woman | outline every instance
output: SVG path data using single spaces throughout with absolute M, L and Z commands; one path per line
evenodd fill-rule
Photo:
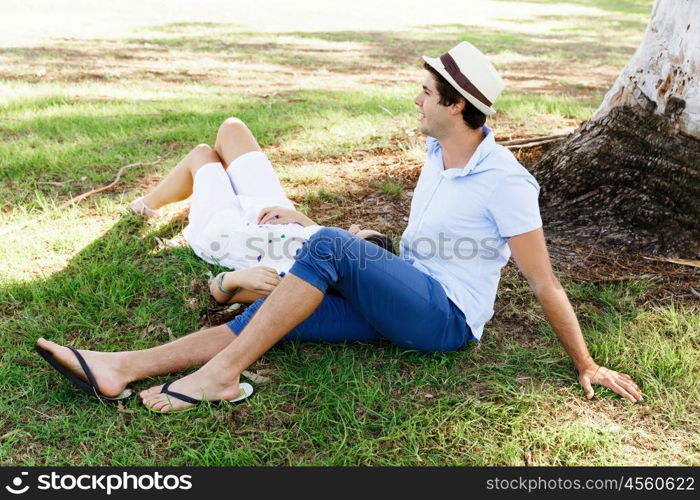
M 204 144 L 197 146 L 149 193 L 128 205 L 131 211 L 147 218 L 159 218 L 161 206 L 192 196 L 188 225 L 183 231 L 186 240 L 195 253 L 205 261 L 236 270 L 221 273 L 210 283 L 210 292 L 219 303 L 251 303 L 260 298 L 269 295 L 294 262 L 294 257 L 309 237 L 322 227 L 295 209 L 293 204 L 286 196 L 267 156 L 263 153 L 247 127 L 239 119 L 231 118 L 223 123 L 219 130 L 214 149 Z M 353 224 L 348 231 L 393 253 L 392 240 L 378 232 L 361 228 Z

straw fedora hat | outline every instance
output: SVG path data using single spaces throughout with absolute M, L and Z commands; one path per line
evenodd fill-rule
M 494 67 L 478 49 L 465 40 L 438 58 L 423 56 L 424 60 L 449 82 L 456 90 L 478 109 L 488 116 L 496 112 L 492 107 L 493 103 L 505 87 L 504 83 Z

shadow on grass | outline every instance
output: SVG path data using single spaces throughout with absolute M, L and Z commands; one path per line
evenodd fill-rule
M 178 219 L 152 231 L 135 217 L 125 217 L 77 254 L 66 268 L 44 281 L 8 285 L 0 289 L 2 360 L 0 372 L 8 398 L 0 402 L 0 458 L 5 464 L 69 465 L 275 465 L 279 464 L 358 465 L 522 464 L 524 448 L 537 450 L 539 463 L 562 465 L 625 463 L 624 448 L 616 431 L 589 431 L 596 420 L 573 416 L 581 398 L 570 364 L 550 331 L 536 342 L 521 342 L 496 319 L 482 345 L 466 352 L 425 355 L 383 343 L 343 345 L 293 343 L 268 351 L 258 366 L 276 370 L 271 386 L 259 386 L 255 400 L 232 409 L 203 406 L 181 418 L 153 416 L 132 399 L 120 410 L 98 403 L 75 390 L 31 353 L 38 336 L 80 347 L 114 350 L 145 348 L 171 340 L 166 328 L 149 331 L 148 326 L 162 322 L 178 336 L 197 329 L 201 308 L 187 308 L 189 298 L 204 300 L 206 293 L 193 293 L 191 279 L 201 280 L 207 266 L 186 249 L 157 250 L 153 237 L 173 237 L 183 226 Z M 648 317 L 659 325 L 652 335 L 643 331 L 649 321 L 636 317 L 636 297 L 645 290 L 617 285 L 604 288 L 580 287 L 571 289 L 572 297 L 602 308 L 584 322 L 595 358 L 632 367 L 646 378 L 656 397 L 690 387 L 693 362 L 692 350 L 677 352 L 679 340 L 689 344 L 692 322 L 669 314 L 663 319 Z M 606 395 L 583 411 L 614 422 L 621 413 L 616 396 Z M 686 409 L 693 401 L 659 408 L 670 413 L 669 423 L 682 429 L 693 421 Z M 523 299 L 524 283 L 505 279 L 503 289 Z M 533 305 L 514 301 L 520 315 Z M 634 413 L 629 411 L 626 426 L 635 426 Z M 137 389 L 151 386 L 155 381 L 144 381 Z M 592 441 L 579 439 L 585 430 Z M 555 418 L 562 426 L 550 426 Z
M 132 400 L 122 412 L 87 399 L 42 365 L 30 349 L 38 336 L 106 350 L 148 347 L 171 339 L 165 328 L 147 329 L 161 323 L 178 336 L 198 328 L 201 308 L 188 309 L 189 298 L 206 299 L 191 288 L 192 278 L 201 281 L 208 267 L 186 249 L 156 251 L 154 236 L 172 237 L 182 226 L 177 220 L 153 232 L 132 218 L 124 218 L 79 252 L 65 269 L 45 280 L 0 287 L 3 362 L 0 371 L 8 397 L 0 405 L 0 461 L 15 464 L 132 465 L 373 464 L 406 465 L 484 464 L 523 464 L 523 450 L 536 449 L 543 464 L 623 463 L 625 447 L 618 447 L 618 438 L 579 419 L 577 426 L 566 426 L 581 395 L 568 361 L 551 332 L 520 332 L 527 341 L 516 338 L 508 322 L 496 318 L 481 346 L 469 352 L 425 356 L 383 344 L 346 347 L 321 344 L 294 344 L 266 353 L 260 365 L 277 370 L 270 389 L 260 386 L 255 400 L 233 410 L 204 407 L 180 419 L 153 417 Z M 271 100 L 172 101 L 151 106 L 135 99 L 141 113 L 120 100 L 96 100 L 85 105 L 115 106 L 102 117 L 78 108 L 84 100 L 47 100 L 39 104 L 47 110 L 65 104 L 75 115 L 19 117 L 2 129 L 3 137 L 49 137 L 56 141 L 36 146 L 47 149 L 42 158 L 49 162 L 40 174 L 75 180 L 93 170 L 110 180 L 115 166 L 160 155 L 167 144 L 191 144 L 208 141 L 222 119 L 235 114 L 250 123 L 263 144 L 280 144 L 313 127 L 320 129 L 346 119 L 385 116 L 379 105 L 394 113 L 413 106 L 379 97 L 331 92 L 286 93 Z M 681 378 L 691 364 L 691 350 L 682 358 L 673 351 L 686 329 L 659 326 L 660 335 L 668 337 L 663 351 L 653 341 L 641 351 L 654 363 L 651 370 L 634 342 L 649 337 L 641 321 L 632 337 L 627 331 L 634 318 L 633 301 L 617 290 L 579 290 L 579 297 L 594 297 L 583 318 L 595 356 L 631 368 L 657 384 L 656 395 L 691 387 Z M 413 65 L 422 52 L 438 53 L 454 44 L 454 34 L 474 29 L 458 25 L 436 33 L 433 39 L 377 33 L 323 33 L 296 35 L 343 43 L 342 37 L 365 37 L 363 52 L 379 66 Z M 13 196 L 39 177 L 26 143 L 20 145 L 0 171 L 15 184 L 6 193 Z M 513 310 L 512 325 L 523 330 L 527 319 L 537 330 L 543 323 L 529 302 L 523 303 L 504 299 Z M 526 39 L 505 34 L 486 41 L 494 51 L 547 49 L 544 37 L 531 46 L 516 47 Z M 271 51 L 293 70 L 304 68 L 278 45 Z M 334 64 L 335 58 L 319 49 L 303 64 Z M 613 421 L 621 414 L 615 395 L 599 398 L 611 408 L 605 415 Z M 341 73 L 356 64 L 351 61 L 336 63 Z M 688 406 L 676 404 L 679 425 Z M 590 413 L 604 413 L 605 407 L 591 402 Z M 79 149 L 70 149 L 80 135 L 86 140 Z M 62 158 L 51 148 L 67 144 Z M 585 430 L 592 439 L 582 443 L 578 436 Z M 512 290 L 521 280 L 503 282 Z M 401 42 L 416 43 L 402 52 Z M 149 54 L 170 50 L 165 44 Z M 95 158 L 108 167 L 94 168 Z M 244 56 L 256 60 L 253 49 Z M 215 111 L 200 110 L 209 103 Z M 665 359 L 653 361 L 659 351 Z
M 101 405 L 75 389 L 41 361 L 33 352 L 34 342 L 41 336 L 65 345 L 109 351 L 149 348 L 198 329 L 207 294 L 201 283 L 208 267 L 186 248 L 157 251 L 154 237 L 172 238 L 183 227 L 179 219 L 152 231 L 134 216 L 126 216 L 74 256 L 66 268 L 43 280 L 0 287 L 0 334 L 4 354 L 0 372 L 7 397 L 1 402 L 0 433 L 8 438 L 0 449 L 2 463 L 95 465 L 164 463 L 237 464 L 289 463 L 288 446 L 293 430 L 280 425 L 280 420 L 300 424 L 305 433 L 323 433 L 314 444 L 304 438 L 292 446 L 301 461 L 316 461 L 321 448 L 328 451 L 331 463 L 337 463 L 341 429 L 336 426 L 338 412 L 378 423 L 365 431 L 375 437 L 397 411 L 398 401 L 387 397 L 389 390 L 394 397 L 411 399 L 417 389 L 439 383 L 441 370 L 454 371 L 462 355 L 448 354 L 423 355 L 405 351 L 386 343 L 373 344 L 335 345 L 293 343 L 278 347 L 267 353 L 261 362 L 278 370 L 279 394 L 258 394 L 256 407 L 238 407 L 236 412 L 203 408 L 195 418 L 206 426 L 207 432 L 196 432 L 197 440 L 184 439 L 192 435 L 188 423 L 173 419 L 159 424 L 133 399 L 125 403 L 126 409 L 118 412 L 112 405 Z M 219 458 L 196 457 L 202 442 L 217 442 Z M 287 436 L 276 442 L 257 442 L 255 433 L 266 429 L 270 436 Z M 235 428 L 252 429 L 253 435 L 230 435 L 230 417 L 235 419 Z M 428 399 L 404 406 L 400 412 L 421 412 Z M 240 456 L 225 443 L 233 439 L 247 454 Z M 410 383 L 400 382 L 406 370 L 416 371 Z M 146 419 L 130 417 L 137 412 L 149 415 Z M 193 308 L 188 306 L 192 297 L 200 302 Z M 144 381 L 139 388 L 151 386 L 155 381 Z M 200 283 L 193 294 L 192 280 Z M 173 432 L 181 437 L 170 443 Z M 392 380 L 388 386 L 382 377 Z M 304 458 L 304 449 L 312 454 Z
M 190 311 L 183 307 L 183 300 L 190 296 L 189 279 L 207 267 L 186 249 L 170 249 L 159 252 L 155 247 L 155 236 L 170 237 L 181 229 L 181 224 L 176 221 L 150 233 L 136 217 L 128 216 L 121 219 L 105 233 L 77 253 L 65 268 L 43 281 L 14 283 L 0 288 L 3 310 L 14 312 L 4 318 L 4 329 L 9 331 L 21 325 L 23 337 L 33 340 L 42 335 L 58 341 L 93 346 L 102 344 L 107 348 L 124 348 L 137 346 L 148 324 L 170 321 L 174 331 L 190 330 L 196 326 Z M 127 337 L 131 337 L 128 344 L 124 344 Z

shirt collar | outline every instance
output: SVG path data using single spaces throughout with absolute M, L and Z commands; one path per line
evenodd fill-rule
M 452 178 L 465 176 L 469 174 L 486 159 L 496 146 L 494 135 L 491 129 L 484 125 L 482 129 L 484 137 L 465 167 L 459 169 L 457 168 L 444 170 L 440 173 L 447 178 Z

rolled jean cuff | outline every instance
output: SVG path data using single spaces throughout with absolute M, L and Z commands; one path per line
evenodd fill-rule
M 297 260 L 290 269 L 289 273 L 293 274 L 316 288 L 320 291 L 325 294 L 329 284 L 319 276 L 318 272 L 303 261 Z

